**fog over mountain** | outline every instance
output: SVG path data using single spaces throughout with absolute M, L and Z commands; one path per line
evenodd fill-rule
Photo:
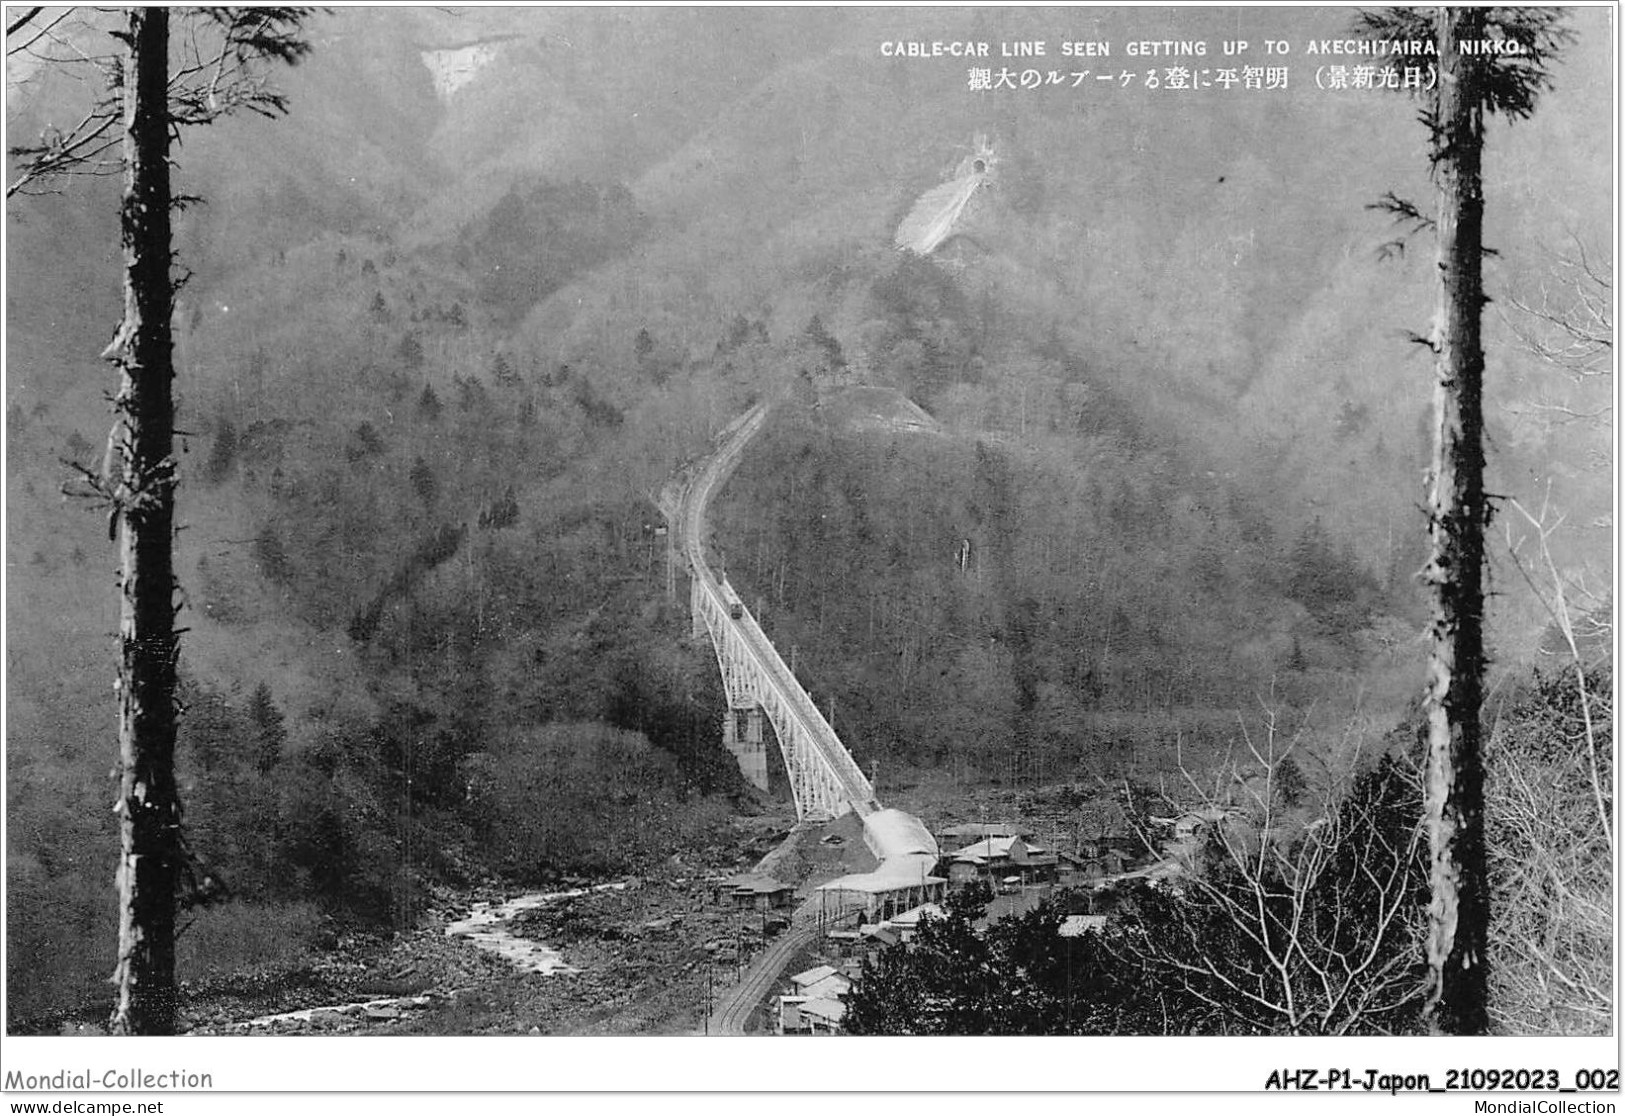
M 734 868 L 737 816 L 783 811 L 785 796 L 748 787 L 719 741 L 725 700 L 710 647 L 692 638 L 684 571 L 669 580 L 658 492 L 748 406 L 774 399 L 774 412 L 711 510 L 711 545 L 740 593 L 888 801 L 952 784 L 962 810 L 994 787 L 1155 783 L 1192 756 L 1219 757 L 1267 700 L 1330 770 L 1375 760 L 1420 693 L 1431 357 L 1409 338 L 1432 328 L 1435 247 L 1425 232 L 1383 258 L 1398 229 L 1371 205 L 1390 191 L 1432 211 L 1425 134 L 1405 93 L 1324 85 L 1373 58 L 1343 52 L 1351 9 L 642 8 L 346 8 L 310 17 L 308 60 L 270 75 L 290 100 L 285 119 L 238 115 L 183 133 L 176 190 L 204 199 L 177 216 L 180 473 L 181 772 L 190 844 L 231 887 L 183 942 L 181 963 L 199 1014 L 229 1015 L 246 972 L 297 989 L 351 935 L 407 933 L 475 889 Z M 99 357 L 121 313 L 117 178 L 7 201 L 7 1026 L 97 1017 L 112 956 L 115 567 L 105 512 L 61 493 L 73 463 L 102 460 L 113 376 Z M 1608 260 L 1613 243 L 1611 11 L 1585 7 L 1531 119 L 1489 122 L 1485 179 L 1490 488 L 1554 523 L 1549 556 L 1577 614 L 1612 617 L 1612 378 L 1569 376 L 1526 343 L 1550 327 L 1513 305 L 1572 307 L 1576 258 Z M 1510 702 L 1553 646 L 1552 620 L 1510 555 L 1536 563 L 1531 525 L 1505 505 L 1493 524 L 1492 685 Z M 6 84 L 11 142 L 68 119 L 85 90 L 73 72 L 14 59 Z M 578 1003 L 563 1030 L 683 1032 L 689 1006 L 597 1016 Z M 1219 78 L 1240 67 L 1285 67 L 1274 89 Z M 988 44 L 987 58 L 927 57 L 934 44 Z M 1062 44 L 1110 44 L 1107 56 L 1063 56 Z

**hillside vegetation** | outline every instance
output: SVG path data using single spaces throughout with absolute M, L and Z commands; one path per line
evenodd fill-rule
M 983 779 L 1155 777 L 1186 747 L 1218 755 L 1263 696 L 1324 742 L 1327 766 L 1396 723 L 1413 688 L 1427 372 L 1406 341 L 1428 285 L 1426 252 L 1379 264 L 1386 227 L 1362 207 L 1388 189 L 1425 191 L 1426 172 L 1405 104 L 1371 97 L 1195 95 L 1175 108 L 1148 94 L 971 95 L 960 68 L 891 63 L 875 56 L 897 19 L 885 10 L 345 10 L 316 18 L 311 61 L 280 77 L 294 110 L 285 122 L 229 119 L 189 137 L 178 153 L 180 188 L 206 198 L 177 224 L 187 283 L 176 322 L 181 404 L 182 775 L 196 886 L 191 964 L 291 964 L 348 928 L 412 926 L 430 888 L 653 870 L 674 855 L 714 846 L 731 811 L 758 807 L 718 743 L 722 696 L 710 650 L 691 641 L 683 580 L 670 597 L 653 493 L 754 400 L 782 401 L 712 513 L 729 574 L 867 770 L 973 769 Z M 95 1006 L 112 962 L 113 565 L 104 511 L 61 496 L 68 461 L 96 465 L 105 449 L 107 372 L 96 359 L 119 312 L 115 189 L 93 180 L 8 205 L 8 1012 L 14 1022 Z M 1588 12 L 1572 66 L 1491 175 L 1493 235 L 1508 282 L 1531 288 L 1561 230 L 1605 228 L 1608 168 L 1575 139 L 1607 131 L 1606 37 Z M 1496 483 L 1590 522 L 1609 508 L 1608 430 L 1547 425 L 1532 401 L 1584 408 L 1596 387 L 1557 382 L 1497 324 Z M 895 221 L 958 162 L 978 132 L 992 136 L 1000 163 L 945 252 L 925 261 L 890 249 Z M 934 38 L 1057 36 L 1054 12 L 934 11 Z M 1511 667 L 1529 657 L 1547 622 L 1506 576 L 1499 658 Z M 14 130 L 37 129 L 78 95 L 66 80 L 40 74 L 7 107 Z M 864 385 L 924 407 L 934 430 L 889 431 L 853 399 Z M 1552 537 L 1564 571 L 1607 565 L 1606 525 Z M 451 94 L 435 86 L 435 54 L 489 42 L 489 61 Z M 1234 14 L 1190 10 L 1182 38 L 1236 33 Z M 1122 39 L 1143 29 L 1131 12 L 1097 10 L 1089 35 Z

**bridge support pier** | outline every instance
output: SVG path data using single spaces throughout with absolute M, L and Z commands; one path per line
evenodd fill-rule
M 753 785 L 764 792 L 769 789 L 763 727 L 763 712 L 759 705 L 741 709 L 730 708 L 726 713 L 723 726 L 723 743 L 726 750 L 735 757 L 743 776 Z M 741 718 L 744 730 L 742 738 L 740 732 Z
M 764 720 L 772 725 L 799 820 L 829 819 L 853 809 L 865 814 L 879 808 L 870 784 L 830 726 L 780 658 L 753 617 L 724 578 L 719 584 L 710 579 L 709 571 L 695 557 L 691 593 L 695 634 L 707 633 L 716 655 L 728 708 L 723 721 L 723 745 L 739 765 L 742 775 L 759 789 L 768 790 Z

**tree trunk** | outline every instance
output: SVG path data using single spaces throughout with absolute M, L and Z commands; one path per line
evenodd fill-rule
M 1440 288 L 1436 329 L 1435 444 L 1429 509 L 1431 553 L 1424 575 L 1432 596 L 1429 675 L 1424 706 L 1428 728 L 1426 815 L 1431 849 L 1428 957 L 1429 989 L 1424 1012 L 1435 1032 L 1478 1035 L 1487 1029 L 1486 939 L 1489 913 L 1483 822 L 1484 781 L 1479 716 L 1483 687 L 1483 582 L 1484 534 L 1488 513 L 1483 484 L 1481 311 L 1485 301 L 1482 289 L 1482 60 L 1457 54 L 1457 41 L 1484 39 L 1484 9 L 1442 8 L 1437 13 L 1439 82 L 1433 140 L 1433 169 L 1439 193 L 1437 227 Z
M 176 1006 L 174 971 L 175 890 L 181 855 L 180 812 L 173 768 L 177 652 L 172 555 L 175 462 L 173 458 L 171 224 L 168 92 L 168 11 L 160 6 L 129 11 L 129 57 L 123 93 L 125 188 L 120 217 L 125 265 L 125 316 L 105 356 L 120 368 L 120 388 L 114 401 L 113 492 L 121 567 L 120 665 L 118 679 L 121 767 L 119 802 L 121 856 L 117 873 L 120 913 L 116 1004 L 110 1028 L 118 1034 L 173 1034 Z

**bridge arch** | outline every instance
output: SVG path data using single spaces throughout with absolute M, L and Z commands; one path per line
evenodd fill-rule
M 764 790 L 768 790 L 765 746 L 760 725 L 764 719 L 771 725 L 783 759 L 799 819 L 829 819 L 854 809 L 864 816 L 878 808 L 872 786 L 727 581 L 713 586 L 696 576 L 691 592 L 696 634 L 708 634 L 717 657 L 729 710 L 724 726 L 724 744 L 734 754 L 745 777 Z M 746 717 L 743 735 L 734 711 L 743 711 Z
M 768 407 L 763 402 L 731 424 L 718 436 L 718 448 L 674 498 L 662 500 L 681 533 L 690 571 L 694 635 L 708 637 L 717 656 L 728 706 L 723 742 L 735 756 L 745 777 L 764 790 L 768 789 L 763 720 L 772 725 L 788 777 L 799 820 L 829 819 L 855 809 L 864 818 L 880 808 L 871 784 L 783 660 L 733 587 L 712 571 L 704 552 L 704 511 L 711 496 L 733 471 L 746 444 L 764 424 Z M 744 713 L 743 733 L 736 712 Z

